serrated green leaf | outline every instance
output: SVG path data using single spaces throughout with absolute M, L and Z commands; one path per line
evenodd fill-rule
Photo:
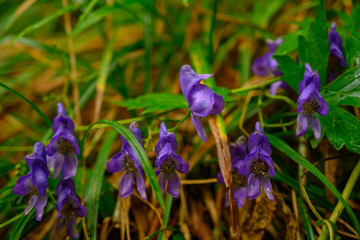
M 327 116 L 324 117 L 319 115 L 321 123 L 326 127 L 326 133 L 329 140 L 334 146 L 338 151 L 345 145 L 348 150 L 356 153 L 360 154 L 360 121 L 356 117 L 340 107 L 331 105 L 329 107 L 329 112 Z
M 115 139 L 118 134 L 116 131 L 110 131 L 107 135 L 99 152 L 93 170 L 90 180 L 86 188 L 85 196 L 86 202 L 85 200 L 88 211 L 85 219 L 86 221 L 86 225 L 90 239 L 96 239 L 97 235 L 96 233 L 99 209 L 99 201 L 104 178 L 105 164 L 109 157 L 110 151 Z
M 295 92 L 298 92 L 298 88 L 299 84 L 303 78 L 304 70 L 304 69 L 299 66 L 298 63 L 288 56 L 284 55 L 274 55 L 274 57 L 278 63 L 279 65 L 278 67 L 280 70 L 284 75 L 281 79 L 286 82 Z
M 147 94 L 137 97 L 137 98 L 124 101 L 111 101 L 115 104 L 119 106 L 125 107 L 129 110 L 138 109 L 144 109 L 141 114 L 151 113 L 156 112 L 169 110 L 183 108 L 188 108 L 188 104 L 187 104 L 186 100 L 182 94 L 160 93 L 150 93 L 152 94 Z
M 283 37 L 282 36 L 283 42 L 280 46 L 279 46 L 274 55 L 285 55 L 297 49 L 298 47 L 298 41 L 299 33 L 297 32 L 294 32 L 287 34 Z
M 347 201 L 345 201 L 341 194 L 325 176 L 313 165 L 304 157 L 297 152 L 284 141 L 281 139 L 269 134 L 266 134 L 268 138 L 271 145 L 308 170 L 310 172 L 316 176 L 336 197 L 344 206 L 351 219 L 354 226 L 357 232 L 360 233 L 360 226 L 359 221 L 352 209 Z M 358 123 L 358 128 L 360 125 Z M 360 145 L 358 143 L 358 148 Z
M 137 155 L 139 159 L 145 173 L 148 179 L 158 201 L 163 210 L 165 209 L 165 205 L 160 187 L 158 183 L 156 175 L 151 163 L 146 154 L 144 149 L 138 140 L 131 131 L 122 125 L 114 121 L 110 120 L 99 120 L 88 127 L 88 128 L 85 132 L 80 144 L 81 153 L 83 153 L 84 143 L 85 138 L 88 132 L 94 125 L 99 124 L 104 124 L 108 125 L 116 130 L 119 134 L 123 136 L 125 140 L 129 143 L 131 147 Z

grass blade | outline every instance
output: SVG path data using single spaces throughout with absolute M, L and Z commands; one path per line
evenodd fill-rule
M 304 227 L 306 231 L 306 235 L 309 240 L 316 240 L 314 232 L 310 219 L 309 215 L 304 203 L 301 198 L 296 198 L 298 199 L 300 214 L 302 218 L 304 225 Z
M 80 143 L 81 154 L 83 153 L 84 141 L 86 136 L 88 132 L 94 125 L 99 124 L 104 124 L 108 125 L 113 128 L 121 135 L 122 135 L 136 153 L 140 161 L 144 171 L 148 179 L 158 201 L 162 209 L 165 209 L 165 204 L 163 199 L 161 190 L 159 185 L 153 168 L 151 163 L 146 154 L 142 146 L 132 132 L 122 125 L 114 121 L 110 120 L 99 120 L 88 127 L 88 129 L 86 130 Z
M 314 175 L 328 187 L 328 188 L 338 199 L 340 201 L 344 204 L 344 206 L 350 217 L 357 232 L 360 234 L 360 226 L 359 221 L 347 201 L 345 201 L 341 194 L 331 183 L 323 174 L 304 157 L 291 148 L 286 142 L 281 139 L 269 134 L 266 134 L 268 138 L 271 145 L 280 151 L 305 168 Z
M 52 126 L 52 122 L 37 108 L 35 104 L 34 104 L 29 100 L 21 94 L 14 90 L 2 83 L 0 83 L 0 86 L 10 91 L 18 96 L 28 103 L 43 119 L 45 121 L 47 125 L 51 127 Z
M 96 239 L 97 235 L 96 230 L 97 232 L 97 226 L 99 206 L 99 202 L 104 176 L 105 164 L 109 157 L 110 151 L 114 141 L 119 134 L 115 131 L 110 131 L 107 135 L 98 154 L 89 183 L 86 187 L 87 190 L 85 194 L 86 204 L 88 210 L 86 218 L 86 225 L 89 235 L 90 239 Z

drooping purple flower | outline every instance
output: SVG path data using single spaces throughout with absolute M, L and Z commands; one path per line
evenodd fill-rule
M 256 199 L 261 193 L 261 185 L 264 192 L 268 199 L 272 201 L 274 200 L 272 192 L 272 188 L 269 176 L 274 177 L 275 175 L 275 171 L 272 159 L 267 152 L 263 150 L 260 146 L 255 146 L 251 151 L 246 157 L 242 163 L 240 168 L 239 173 L 244 175 L 247 177 L 248 189 L 248 199 Z
M 322 116 L 326 116 L 329 112 L 329 108 L 327 104 L 320 94 L 319 92 L 320 88 L 320 79 L 318 75 L 316 70 L 314 75 L 313 73 L 313 77 L 309 77 L 309 68 L 311 71 L 311 67 L 306 63 L 305 68 L 304 79 L 300 82 L 299 89 L 300 95 L 297 101 L 298 106 L 297 113 L 298 113 L 296 135 L 299 136 L 303 136 L 307 131 L 309 124 L 310 124 L 314 133 L 314 137 L 319 140 L 321 136 L 321 125 L 319 120 L 315 114 L 315 111 Z
M 81 217 L 85 217 L 87 213 L 87 209 L 82 205 L 78 199 L 75 194 L 75 185 L 74 181 L 71 176 L 61 179 L 57 186 L 56 191 L 58 198 L 56 204 L 56 208 L 59 213 L 57 217 L 59 219 L 56 228 L 56 232 L 60 231 L 63 227 L 65 225 L 67 229 L 67 233 L 70 237 L 74 238 L 78 238 L 79 234 L 77 228 L 76 216 Z
M 212 74 L 198 74 L 188 65 L 183 65 L 181 68 L 179 77 L 180 81 L 180 86 L 191 111 L 191 115 L 192 121 L 196 129 L 199 136 L 206 142 L 207 140 L 207 136 L 204 128 L 200 120 L 200 117 L 206 117 L 210 114 L 211 115 L 215 115 L 219 113 L 223 110 L 224 106 L 224 100 L 222 96 L 215 94 L 213 90 L 207 86 L 199 82 L 214 75 Z
M 143 199 L 147 201 L 147 198 L 143 176 L 144 175 L 140 161 L 128 142 L 121 136 L 120 136 L 122 144 L 121 152 L 114 155 L 111 160 L 106 163 L 107 170 L 112 173 L 119 172 L 125 169 L 125 174 L 121 177 L 119 185 L 119 193 L 120 197 L 125 198 L 131 195 L 133 191 L 133 182 L 135 177 L 138 191 Z M 141 131 L 139 123 L 133 120 L 129 127 L 130 131 L 134 134 L 141 144 Z
M 40 222 L 42 218 L 44 213 L 44 208 L 47 202 L 46 190 L 48 185 L 48 178 L 50 177 L 50 173 L 47 167 L 46 162 L 45 147 L 41 142 L 37 142 L 34 146 L 34 152 L 31 154 L 26 156 L 26 162 L 31 172 L 25 176 L 20 177 L 17 182 L 13 190 L 14 194 L 24 196 L 31 193 L 31 197 L 28 203 L 28 205 L 24 211 L 24 215 L 27 215 L 31 210 L 34 206 L 37 214 L 36 219 Z
M 252 64 L 252 70 L 254 74 L 261 76 L 266 76 L 271 75 L 275 77 L 281 76 L 282 74 L 280 70 L 278 69 L 278 65 L 277 61 L 273 58 L 273 56 L 278 47 L 282 44 L 283 40 L 282 38 L 276 38 L 278 39 L 274 40 L 267 39 L 266 42 L 268 46 L 269 52 L 264 55 L 260 57 L 255 59 Z M 271 84 L 269 92 L 272 95 L 276 95 L 277 91 L 280 87 L 289 90 L 291 89 L 288 84 L 283 81 L 278 81 Z
M 53 178 L 56 179 L 59 175 L 62 171 L 62 177 L 75 176 L 76 174 L 78 161 L 76 155 L 80 155 L 80 150 L 77 143 L 77 140 L 73 134 L 74 130 L 74 124 L 72 120 L 67 116 L 64 108 L 62 104 L 58 102 L 58 113 L 57 117 L 55 117 L 52 129 L 53 129 L 54 135 L 49 143 L 46 148 L 46 153 L 48 157 L 47 161 L 49 169 L 53 172 Z
M 270 156 L 272 152 L 270 144 L 268 139 L 264 133 L 264 131 L 260 123 L 261 122 L 256 122 L 255 127 L 255 131 L 249 136 L 248 143 L 248 149 L 250 153 L 255 146 L 259 146 L 261 148 Z
M 346 61 L 343 54 L 341 50 L 343 45 L 342 40 L 340 36 L 336 31 L 336 24 L 337 23 L 333 22 L 329 31 L 329 35 L 328 40 L 330 44 L 330 54 L 331 54 L 337 57 L 340 61 L 340 65 L 343 67 L 347 66 L 346 65 Z
M 239 173 L 239 171 L 241 164 L 244 160 L 246 156 L 246 140 L 244 136 L 242 136 L 234 143 L 230 144 L 229 149 L 230 149 L 231 159 L 232 170 L 233 190 L 234 198 L 235 202 L 238 207 L 243 207 L 247 196 L 247 184 L 245 176 Z M 218 182 L 222 184 L 226 184 L 220 171 L 217 176 Z M 229 207 L 229 199 L 228 197 L 229 191 L 227 191 L 225 202 L 225 207 Z
M 165 123 L 161 123 L 159 143 L 158 141 L 156 148 L 158 152 L 156 161 L 155 162 L 157 169 L 155 172 L 159 177 L 158 181 L 162 192 L 164 192 L 166 187 L 168 193 L 175 198 L 179 198 L 181 184 L 180 183 L 180 179 L 176 172 L 176 170 L 181 173 L 186 174 L 189 170 L 189 164 L 183 160 L 180 156 L 176 154 L 176 147 L 174 150 L 174 140 L 176 144 L 175 137 L 173 133 L 168 133 Z

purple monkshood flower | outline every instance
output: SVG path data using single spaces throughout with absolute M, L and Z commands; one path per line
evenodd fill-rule
M 191 111 L 191 115 L 192 121 L 196 129 L 199 136 L 206 142 L 207 140 L 207 136 L 204 128 L 201 122 L 200 117 L 206 117 L 210 114 L 215 115 L 219 113 L 223 110 L 224 106 L 224 100 L 222 96 L 215 94 L 213 90 L 207 86 L 199 82 L 214 75 L 212 74 L 198 74 L 188 65 L 183 65 L 181 68 L 179 77 L 180 81 L 180 86 L 183 93 Z
M 245 160 L 241 162 L 239 169 L 239 174 L 243 174 L 247 177 L 248 191 L 248 199 L 256 199 L 261 193 L 261 185 L 264 192 L 268 199 L 272 201 L 274 200 L 272 192 L 272 188 L 269 176 L 274 177 L 275 175 L 275 171 L 272 159 L 270 156 L 271 150 L 268 140 L 259 122 L 257 122 L 255 126 L 255 131 L 250 136 L 248 140 L 248 148 L 250 153 L 246 155 Z
M 36 219 L 40 222 L 42 218 L 44 213 L 44 207 L 46 206 L 47 202 L 46 190 L 48 185 L 48 178 L 50 177 L 50 173 L 48 169 L 46 163 L 46 159 L 45 148 L 42 142 L 37 142 L 34 146 L 34 150 L 32 154 L 25 156 L 26 162 L 31 172 L 25 176 L 19 178 L 13 190 L 14 194 L 24 196 L 30 193 L 31 197 L 28 203 L 28 205 L 24 211 L 24 215 L 27 215 L 31 210 L 34 206 L 37 214 Z
M 142 175 L 144 175 L 140 161 L 128 142 L 121 136 L 120 137 L 121 141 L 123 145 L 122 146 L 121 152 L 114 155 L 111 160 L 106 163 L 107 170 L 112 173 L 119 172 L 125 169 L 125 174 L 121 177 L 119 185 L 119 193 L 120 197 L 125 198 L 131 195 L 133 191 L 133 182 L 135 177 L 138 191 L 143 199 L 147 201 L 147 196 L 146 194 L 144 180 Z M 129 127 L 130 131 L 134 134 L 141 144 L 141 131 L 139 123 L 133 120 Z
M 176 144 L 174 133 L 168 133 L 165 123 L 162 122 L 160 129 L 160 137 L 155 149 L 157 153 L 157 158 L 155 164 L 157 168 L 156 173 L 157 177 L 159 175 L 158 181 L 162 192 L 166 191 L 165 190 L 165 186 L 167 186 L 167 192 L 175 198 L 179 198 L 181 184 L 180 183 L 180 179 L 175 170 L 181 173 L 186 174 L 189 170 L 189 164 L 183 160 L 180 156 L 176 154 L 176 148 L 173 147 L 177 145 Z
M 282 74 L 280 70 L 278 69 L 278 65 L 277 61 L 273 58 L 273 55 L 279 46 L 283 42 L 283 38 L 278 38 L 275 40 L 271 40 L 267 39 L 266 42 L 268 46 L 269 52 L 253 61 L 252 68 L 253 73 L 260 76 L 266 76 L 271 75 L 275 77 L 281 76 Z M 277 91 L 280 87 L 288 90 L 292 89 L 288 86 L 288 84 L 283 81 L 278 81 L 271 84 L 269 92 L 272 95 L 276 95 Z
M 347 66 L 346 65 L 346 61 L 343 54 L 341 50 L 343 45 L 342 40 L 340 36 L 336 31 L 336 24 L 337 23 L 333 22 L 329 31 L 329 35 L 328 40 L 330 44 L 330 54 L 331 54 L 337 57 L 340 61 L 340 65 L 343 67 Z
M 78 199 L 75 194 L 75 185 L 74 181 L 71 177 L 68 177 L 61 179 L 56 188 L 56 193 L 58 197 L 56 204 L 56 208 L 59 213 L 57 217 L 59 220 L 56 226 L 56 232 L 60 231 L 63 227 L 65 225 L 67 229 L 67 234 L 72 238 L 78 238 L 79 234 L 77 228 L 76 216 L 85 217 L 87 213 L 87 209 L 82 205 Z
M 238 207 L 243 207 L 246 199 L 248 190 L 247 189 L 247 184 L 245 176 L 239 173 L 241 163 L 245 158 L 247 153 L 246 150 L 246 140 L 244 136 L 241 136 L 237 141 L 229 146 L 231 157 L 232 172 L 233 186 L 234 198 L 235 202 Z M 220 171 L 217 176 L 218 182 L 222 184 L 226 184 Z M 227 191 L 225 202 L 225 207 L 229 207 L 229 199 L 228 197 L 229 191 Z
M 319 120 L 315 114 L 316 111 L 320 116 L 325 116 L 329 113 L 329 108 L 327 104 L 320 94 L 319 92 L 320 88 L 320 79 L 317 71 L 313 72 L 309 64 L 305 63 L 305 68 L 304 79 L 300 83 L 299 87 L 299 91 L 300 95 L 297 101 L 298 106 L 297 113 L 298 113 L 296 135 L 299 136 L 303 136 L 307 131 L 309 124 L 310 124 L 314 133 L 314 137 L 319 140 L 321 136 L 321 125 Z
M 62 170 L 62 177 L 75 176 L 76 174 L 78 161 L 76 155 L 80 155 L 80 150 L 77 143 L 77 140 L 73 134 L 74 130 L 74 124 L 72 120 L 68 117 L 62 104 L 58 102 L 57 107 L 57 111 L 58 115 L 55 117 L 52 128 L 54 135 L 49 143 L 46 148 L 46 153 L 48 157 L 48 166 L 51 171 L 53 171 L 53 178 L 56 179 Z

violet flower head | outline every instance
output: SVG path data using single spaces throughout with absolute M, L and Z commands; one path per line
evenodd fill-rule
M 77 228 L 76 216 L 81 217 L 85 217 L 87 213 L 87 209 L 82 205 L 78 199 L 75 194 L 75 185 L 74 181 L 71 177 L 67 177 L 60 180 L 57 186 L 56 191 L 57 196 L 58 194 L 58 199 L 56 203 L 56 208 L 59 213 L 57 217 L 59 220 L 56 226 L 56 232 L 60 231 L 63 227 L 65 225 L 67 229 L 67 234 L 72 238 L 78 238 L 79 234 Z
M 48 178 L 50 177 L 50 173 L 47 167 L 46 162 L 45 147 L 41 142 L 37 142 L 34 146 L 34 152 L 31 154 L 26 156 L 26 162 L 31 172 L 25 176 L 20 177 L 17 182 L 13 190 L 14 194 L 24 196 L 31 193 L 31 197 L 29 201 L 27 206 L 24 211 L 24 215 L 27 215 L 31 210 L 34 206 L 37 214 L 36 219 L 41 222 L 44 212 L 44 207 L 46 206 L 47 202 L 46 190 L 48 186 Z
M 106 163 L 107 170 L 112 173 L 119 172 L 125 169 L 125 174 L 121 177 L 119 185 L 119 194 L 121 198 L 126 198 L 132 194 L 133 190 L 133 182 L 135 177 L 138 191 L 143 199 L 147 201 L 147 198 L 143 176 L 144 175 L 140 161 L 137 156 L 135 152 L 131 147 L 129 143 L 121 136 L 120 137 L 121 141 L 123 145 L 122 146 L 121 152 L 114 155 L 111 160 Z M 139 123 L 133 120 L 129 127 L 130 131 L 134 134 L 141 144 L 141 131 Z
M 336 57 L 340 60 L 340 63 L 341 67 L 345 67 L 346 65 L 346 61 L 343 54 L 341 50 L 343 45 L 342 40 L 340 36 L 336 31 L 336 24 L 337 23 L 333 22 L 329 31 L 328 42 L 329 40 L 330 46 L 330 54 L 334 55 Z
M 315 112 L 322 116 L 326 116 L 329 112 L 329 108 L 327 104 L 319 92 L 320 88 L 320 79 L 315 73 L 314 77 L 308 77 L 310 67 L 307 63 L 305 67 L 304 79 L 300 82 L 299 89 L 300 95 L 297 101 L 298 106 L 297 113 L 298 113 L 296 135 L 299 136 L 303 136 L 307 131 L 309 123 L 314 133 L 314 137 L 319 140 L 321 136 L 321 125 L 319 120 L 315 114 Z
M 256 199 L 261 193 L 261 185 L 264 192 L 268 199 L 272 201 L 274 200 L 272 192 L 272 188 L 269 176 L 274 177 L 275 175 L 275 170 L 272 159 L 270 156 L 271 152 L 271 148 L 268 140 L 261 126 L 260 122 L 257 122 L 255 126 L 255 131 L 250 136 L 248 142 L 248 148 L 250 152 L 245 158 L 245 159 L 241 164 L 239 168 L 239 174 L 245 175 L 247 179 L 248 189 L 248 199 Z
M 180 179 L 176 171 L 185 174 L 189 171 L 189 164 L 183 160 L 180 156 L 176 154 L 176 149 L 173 149 L 174 145 L 173 141 L 176 141 L 173 133 L 168 133 L 164 122 L 161 123 L 159 143 L 158 141 L 156 147 L 158 150 L 157 158 L 155 162 L 157 169 L 155 172 L 157 176 L 159 176 L 158 180 L 162 192 L 164 192 L 166 187 L 168 193 L 175 198 L 179 198 L 181 184 L 180 183 Z M 168 137 L 172 135 L 174 137 Z
M 64 108 L 62 104 L 58 102 L 58 113 L 57 117 L 55 117 L 52 128 L 54 135 L 49 143 L 46 148 L 46 153 L 48 157 L 48 166 L 51 171 L 53 171 L 53 178 L 57 179 L 61 171 L 62 173 L 62 177 L 75 176 L 76 174 L 78 161 L 76 155 L 80 155 L 80 150 L 77 143 L 77 140 L 73 134 L 74 130 L 74 124 L 72 120 L 67 116 Z
M 206 142 L 207 140 L 207 136 L 204 128 L 200 120 L 200 117 L 206 117 L 210 114 L 211 115 L 215 115 L 219 113 L 223 110 L 224 106 L 224 100 L 222 96 L 215 93 L 212 89 L 205 85 L 200 83 L 202 79 L 203 80 L 213 76 L 213 74 L 198 74 L 188 65 L 183 65 L 181 68 L 179 77 L 180 81 L 180 86 L 183 93 L 191 111 L 191 115 L 192 121 L 196 129 L 199 136 Z
M 239 173 L 239 171 L 241 164 L 244 160 L 247 154 L 246 149 L 246 140 L 244 136 L 242 136 L 234 143 L 230 144 L 229 148 L 231 156 L 232 174 L 233 186 L 234 198 L 235 202 L 238 207 L 243 207 L 247 197 L 248 191 L 247 186 L 247 182 L 245 176 Z M 218 182 L 222 184 L 226 184 L 220 171 L 217 176 Z M 228 196 L 230 191 L 227 191 L 225 202 L 225 207 L 229 207 L 229 200 Z

